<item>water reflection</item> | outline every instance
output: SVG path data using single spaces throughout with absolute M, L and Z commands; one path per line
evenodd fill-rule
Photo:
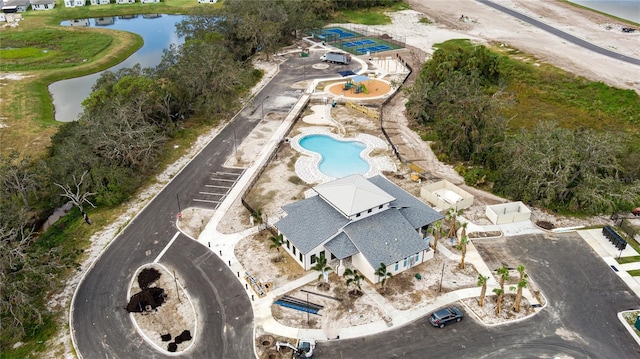
M 154 67 L 160 63 L 163 50 L 167 48 L 172 44 L 180 44 L 185 41 L 175 34 L 175 24 L 181 21 L 184 17 L 179 15 L 162 15 L 154 14 L 150 16 L 136 16 L 125 19 L 110 17 L 105 17 L 94 19 L 87 19 L 87 25 L 74 24 L 77 20 L 61 22 L 62 26 L 97 26 L 136 33 L 143 37 L 144 43 L 143 47 L 134 54 L 121 63 L 109 69 L 113 71 L 131 67 L 138 63 L 143 67 Z M 81 103 L 90 93 L 93 85 L 99 77 L 100 73 L 94 74 L 72 79 L 55 82 L 49 86 L 49 90 L 52 95 L 55 109 L 55 120 L 63 122 L 68 122 L 77 120 L 82 110 Z

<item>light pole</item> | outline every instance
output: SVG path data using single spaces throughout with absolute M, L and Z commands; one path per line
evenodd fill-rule
M 262 100 L 261 105 L 261 117 L 263 120 L 264 116 L 264 103 L 269 97 L 270 96 L 267 96 Z

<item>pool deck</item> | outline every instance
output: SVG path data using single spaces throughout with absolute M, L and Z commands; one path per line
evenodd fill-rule
M 290 143 L 291 147 L 302 154 L 295 163 L 295 171 L 298 176 L 307 183 L 325 183 L 335 179 L 322 173 L 319 168 L 322 157 L 319 153 L 305 149 L 299 145 L 299 140 L 308 135 L 320 134 L 329 136 L 336 140 L 345 141 L 358 141 L 365 144 L 366 148 L 360 155 L 363 160 L 369 164 L 369 171 L 363 176 L 367 178 L 380 174 L 384 171 L 396 172 L 396 166 L 388 156 L 381 156 L 371 157 L 370 154 L 374 149 L 389 150 L 388 146 L 385 141 L 377 137 L 365 134 L 359 134 L 353 138 L 345 138 L 334 133 L 330 129 L 326 127 L 313 126 L 300 129 L 301 133 L 290 139 Z

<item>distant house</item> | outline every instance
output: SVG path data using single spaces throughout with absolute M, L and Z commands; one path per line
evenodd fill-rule
M 64 0 L 65 6 L 66 7 L 74 7 L 85 6 L 86 2 L 86 0 Z
M 216 3 L 219 1 L 217 0 L 198 0 L 198 3 Z
M 90 4 L 93 5 L 109 5 L 111 2 L 111 0 L 90 0 Z
M 443 216 L 384 177 L 379 175 L 368 179 L 356 174 L 313 187 L 314 195 L 300 201 L 283 206 L 286 216 L 274 224 L 277 229 L 283 236 L 283 248 L 300 265 L 307 271 L 316 263 L 318 257 L 323 256 L 329 261 L 339 260 L 334 269 L 340 276 L 345 270 L 344 260 L 350 259 L 352 267 L 357 270 L 373 283 L 377 283 L 379 279 L 375 274 L 381 263 L 385 264 L 389 273 L 396 274 L 434 257 L 426 239 L 428 226 L 443 218 Z
M 158 3 L 161 1 L 159 0 L 140 0 L 142 4 L 143 2 L 143 4 L 150 3 Z
M 45 10 L 50 10 L 54 8 L 55 6 L 55 0 L 31 0 L 31 6 L 34 11 Z
M 31 4 L 29 0 L 7 0 L 3 3 L 2 8 L 2 12 L 4 13 L 8 13 L 25 12 L 30 8 Z
M 116 4 L 132 4 L 136 2 L 135 0 L 116 0 Z

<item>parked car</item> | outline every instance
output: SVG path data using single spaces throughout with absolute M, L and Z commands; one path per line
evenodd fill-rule
M 463 319 L 464 314 L 459 308 L 455 307 L 448 307 L 439 310 L 431 314 L 429 318 L 430 323 L 435 327 L 444 328 L 445 325 L 451 322 L 458 322 Z

